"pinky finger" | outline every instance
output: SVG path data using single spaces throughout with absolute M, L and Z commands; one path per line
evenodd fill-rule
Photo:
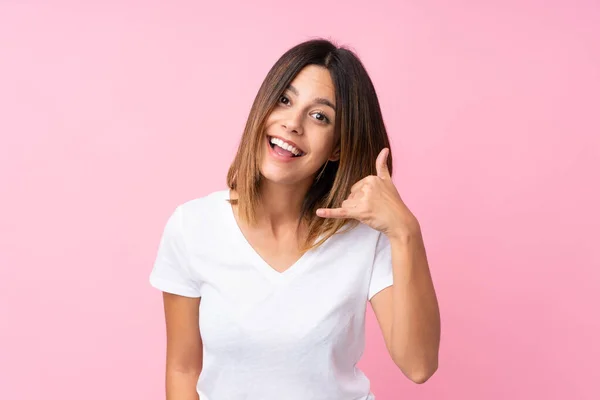
M 347 208 L 324 208 L 322 209 L 318 209 L 316 212 L 318 216 L 325 218 L 346 218 L 350 217 L 350 210 Z

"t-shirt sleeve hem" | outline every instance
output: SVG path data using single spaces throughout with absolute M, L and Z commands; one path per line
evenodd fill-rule
M 368 298 L 369 301 L 377 294 L 388 287 L 392 286 L 393 284 L 393 279 L 391 280 L 383 281 L 375 285 L 373 285 L 369 293 Z
M 178 284 L 155 276 L 151 276 L 149 281 L 150 281 L 151 286 L 164 292 L 178 295 L 186 297 L 197 298 L 201 297 L 200 292 Z

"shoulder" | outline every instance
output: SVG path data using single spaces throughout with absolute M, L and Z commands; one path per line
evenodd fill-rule
M 334 249 L 345 254 L 354 256 L 358 254 L 373 254 L 378 245 L 381 241 L 381 237 L 385 235 L 366 224 L 356 221 L 355 223 L 346 225 L 341 228 L 332 236 L 327 241 L 327 248 Z
M 229 190 L 216 190 L 195 198 L 189 199 L 177 205 L 177 209 L 184 213 L 193 213 L 214 211 L 214 208 L 221 206 L 229 197 Z
M 339 232 L 342 239 L 341 240 L 352 242 L 359 240 L 373 240 L 377 241 L 381 235 L 381 232 L 377 231 L 366 224 L 358 221 L 355 225 L 347 226 L 342 227 Z
M 210 225 L 211 222 L 216 222 L 222 220 L 223 212 L 228 205 L 227 200 L 229 197 L 229 191 L 225 189 L 210 192 L 202 196 L 187 200 L 175 206 L 174 214 L 176 214 L 183 228 L 186 228 Z

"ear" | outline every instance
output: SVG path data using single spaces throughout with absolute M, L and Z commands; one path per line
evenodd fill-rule
M 340 157 L 340 148 L 339 144 L 338 144 L 333 151 L 328 160 L 334 162 L 339 161 Z

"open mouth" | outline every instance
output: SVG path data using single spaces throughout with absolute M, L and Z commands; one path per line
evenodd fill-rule
M 300 149 L 287 143 L 281 139 L 275 137 L 267 136 L 268 143 L 275 153 L 281 156 L 286 157 L 294 158 L 302 156 L 306 154 Z

